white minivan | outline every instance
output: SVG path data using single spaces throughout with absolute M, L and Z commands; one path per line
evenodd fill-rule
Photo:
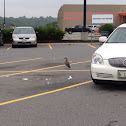
M 16 27 L 13 32 L 12 35 L 12 41 L 13 39 L 12 44 L 12 48 L 14 48 L 19 45 L 31 45 L 35 47 L 37 47 L 37 39 L 36 34 L 33 28 L 34 27 Z

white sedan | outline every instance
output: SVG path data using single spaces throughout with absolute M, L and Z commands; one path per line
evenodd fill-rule
M 100 43 L 101 42 L 104 42 L 103 45 L 96 50 L 92 57 L 91 70 L 91 75 L 92 79 L 95 84 L 99 84 L 103 82 L 109 81 L 116 82 L 122 82 L 126 84 L 126 24 L 122 24 L 114 30 L 114 31 L 108 38 L 104 36 L 99 38 Z

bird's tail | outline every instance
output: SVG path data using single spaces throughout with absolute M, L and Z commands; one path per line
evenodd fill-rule
M 70 64 L 68 64 L 68 67 L 71 68 Z

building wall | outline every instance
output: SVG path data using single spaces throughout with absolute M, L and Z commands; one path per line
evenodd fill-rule
M 64 5 L 60 8 L 58 15 L 58 24 L 60 28 L 64 30 L 67 27 L 74 27 L 76 25 L 83 25 L 83 5 L 73 5 L 71 4 L 67 5 L 68 4 Z M 116 27 L 121 24 L 121 16 L 118 14 L 121 12 L 126 12 L 126 5 L 87 5 L 87 18 L 86 16 L 87 22 L 86 20 L 87 25 L 91 25 L 91 20 L 92 14 L 113 14 L 114 16 L 114 23 L 115 27 Z M 124 17 L 124 21 L 126 24 L 126 17 Z

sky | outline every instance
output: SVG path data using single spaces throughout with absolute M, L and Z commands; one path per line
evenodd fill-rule
M 25 16 L 29 18 L 32 17 L 39 17 L 41 16 L 46 17 L 48 16 L 57 17 L 58 11 L 62 5 L 67 4 L 83 4 L 84 2 L 84 0 L 5 0 L 5 5 L 6 11 L 5 16 L 8 17 L 12 17 L 16 18 L 18 17 Z M 126 0 L 87 0 L 87 4 L 126 4 Z M 4 0 L 0 0 L 0 16 L 3 17 L 4 15 Z

